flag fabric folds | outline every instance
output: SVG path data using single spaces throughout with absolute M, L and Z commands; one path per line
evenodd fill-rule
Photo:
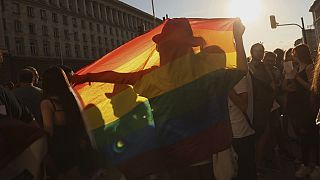
M 134 80 L 132 85 L 127 85 L 125 80 L 122 84 L 100 83 L 82 84 L 75 87 L 85 108 L 85 113 L 88 118 L 86 124 L 95 146 L 107 156 L 127 177 L 137 178 L 167 169 L 177 168 L 197 163 L 210 158 L 211 154 L 224 150 L 230 146 L 232 136 L 227 103 L 228 91 L 245 75 L 236 68 L 236 53 L 233 40 L 233 23 L 237 20 L 224 18 L 214 19 L 182 19 L 169 19 L 149 32 L 130 41 L 91 64 L 78 71 L 78 75 L 107 71 L 114 71 L 120 73 L 122 78 Z M 183 25 L 180 21 L 187 22 L 190 32 L 179 31 L 179 27 L 171 22 L 178 22 Z M 194 42 L 189 41 L 186 35 L 192 35 Z M 114 76 L 115 81 L 120 77 Z M 184 47 L 189 43 L 190 47 Z M 158 45 L 161 40 L 162 46 Z

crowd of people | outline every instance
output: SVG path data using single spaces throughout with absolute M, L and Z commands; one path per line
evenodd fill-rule
M 232 150 L 229 152 L 237 154 L 237 173 L 232 174 L 225 169 L 228 174 L 220 176 L 243 180 L 253 180 L 263 178 L 266 170 L 271 167 L 276 155 L 300 164 L 295 173 L 296 178 L 309 177 L 313 180 L 320 179 L 319 148 L 319 129 L 317 123 L 320 101 L 320 56 L 312 57 L 307 45 L 301 44 L 286 50 L 278 49 L 271 51 L 266 51 L 262 43 L 257 43 L 251 46 L 250 56 L 246 59 L 242 42 L 243 26 L 235 31 L 235 37 L 238 61 L 243 63 L 238 65 L 246 75 L 229 91 L 228 106 L 231 125 L 233 133 Z M 9 117 L 42 129 L 46 132 L 48 139 L 48 155 L 44 160 L 46 172 L 46 176 L 52 179 L 83 179 L 91 177 L 98 166 L 95 160 L 92 146 L 84 124 L 82 109 L 72 88 L 72 83 L 82 83 L 92 81 L 118 83 L 113 81 L 114 72 L 105 72 L 80 76 L 74 76 L 72 70 L 65 66 L 54 66 L 48 69 L 40 76 L 35 68 L 28 66 L 19 72 L 17 83 L 7 83 L 0 87 L 0 118 Z M 126 84 L 134 84 L 149 71 L 145 70 L 134 74 L 125 74 L 119 81 Z M 213 173 L 217 167 L 214 163 L 209 173 L 199 179 L 225 179 L 219 177 L 221 173 Z M 299 147 L 299 153 L 292 152 L 289 144 L 293 139 Z M 159 52 L 169 50 L 158 40 L 153 40 L 157 43 Z M 161 66 L 166 63 L 164 57 L 169 57 L 167 53 L 160 61 Z M 170 179 L 170 174 L 163 177 Z

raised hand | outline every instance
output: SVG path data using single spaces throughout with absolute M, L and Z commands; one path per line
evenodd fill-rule
M 236 23 L 235 21 L 233 27 L 234 39 L 237 40 L 238 38 L 242 38 L 243 35 L 245 30 L 245 27 L 242 23 L 240 19 L 241 18 L 237 18 Z

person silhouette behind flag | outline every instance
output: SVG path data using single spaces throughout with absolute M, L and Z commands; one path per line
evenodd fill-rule
M 232 136 L 230 124 L 228 120 L 228 110 L 227 103 L 228 91 L 247 73 L 247 63 L 242 41 L 242 36 L 244 32 L 244 27 L 238 19 L 235 23 L 233 31 L 237 55 L 237 68 L 234 70 L 229 70 L 225 68 L 226 62 L 226 56 L 224 51 L 217 46 L 212 45 L 205 47 L 207 42 L 201 37 L 197 37 L 193 36 L 193 32 L 188 19 L 183 18 L 179 19 L 171 19 L 166 22 L 162 30 L 161 34 L 156 35 L 151 39 L 156 43 L 160 58 L 160 67 L 154 67 L 136 72 L 124 73 L 120 73 L 112 71 L 107 71 L 96 73 L 90 73 L 83 75 L 74 75 L 72 81 L 76 84 L 87 82 L 103 82 L 119 84 L 128 84 L 133 85 L 134 91 L 140 95 L 148 98 L 152 109 L 155 123 L 155 127 L 161 148 L 159 150 L 164 158 L 162 163 L 172 172 L 170 177 L 193 179 L 195 173 L 187 173 L 189 170 L 180 171 L 182 167 L 186 167 L 210 158 L 212 154 L 224 150 L 230 146 Z M 140 160 L 133 158 L 129 162 L 140 162 L 138 167 L 131 166 L 125 163 L 119 166 L 126 176 L 132 178 L 141 177 L 141 171 L 145 171 Z M 192 47 L 198 47 L 202 47 L 202 51 L 196 55 Z M 210 56 L 213 54 L 218 54 L 221 56 Z M 210 59 L 212 57 L 218 59 Z M 180 176 L 184 173 L 184 177 Z

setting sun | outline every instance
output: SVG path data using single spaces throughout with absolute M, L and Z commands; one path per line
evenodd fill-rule
M 254 22 L 257 17 L 261 12 L 262 7 L 261 9 L 262 3 L 261 5 L 261 0 L 230 0 L 229 8 L 229 12 L 231 16 L 238 17 L 240 17 L 244 24 L 246 24 Z

